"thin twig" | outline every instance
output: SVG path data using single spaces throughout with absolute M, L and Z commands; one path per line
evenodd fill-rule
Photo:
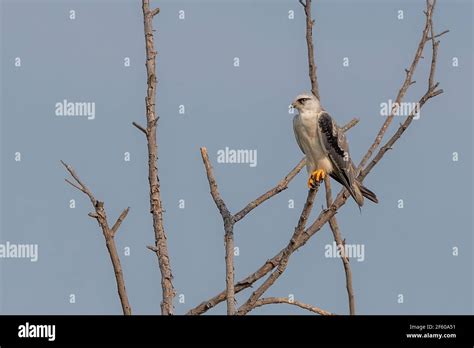
M 60 161 L 77 183 L 77 185 L 65 178 L 66 182 L 67 182 L 87 195 L 91 201 L 94 206 L 96 206 L 97 201 L 92 194 L 88 187 L 82 183 L 72 167 L 68 165 L 64 162 L 62 160 Z
M 204 163 L 209 184 L 211 195 L 222 217 L 224 223 L 225 237 L 225 252 L 226 274 L 226 287 L 227 309 L 227 315 L 235 315 L 235 301 L 234 278 L 234 258 L 233 260 L 234 246 L 233 233 L 234 219 L 232 215 L 229 211 L 219 192 L 218 187 L 213 172 L 212 166 L 210 162 L 206 148 L 202 147 L 201 152 L 202 159 Z
M 148 133 L 146 129 L 137 123 L 136 122 L 132 122 L 132 126 L 133 125 L 138 129 L 143 132 L 147 137 L 148 135 Z
M 444 31 L 440 33 L 435 35 L 436 36 L 430 36 L 426 39 L 429 40 L 433 40 L 431 39 L 440 37 L 445 34 L 450 32 L 450 30 L 444 30 Z
M 352 120 L 347 123 L 347 124 L 340 128 L 344 132 L 346 132 L 359 123 L 360 120 L 357 118 L 353 118 Z
M 88 196 L 95 210 L 95 213 L 88 213 L 89 216 L 96 219 L 102 230 L 113 267 L 115 275 L 119 297 L 121 302 L 123 313 L 125 315 L 131 315 L 131 308 L 125 286 L 125 282 L 118 252 L 115 243 L 114 236 L 128 213 L 129 208 L 126 208 L 119 217 L 111 230 L 109 227 L 108 221 L 103 202 L 96 200 L 93 194 L 83 182 L 79 178 L 72 167 L 62 161 L 61 162 L 76 183 L 74 183 L 66 179 L 68 183 Z
M 144 28 L 146 48 L 147 93 L 145 100 L 146 104 L 146 112 L 147 126 L 146 133 L 148 153 L 148 172 L 150 204 L 150 211 L 153 217 L 153 225 L 155 237 L 155 248 L 161 274 L 162 296 L 161 309 L 162 315 L 170 315 L 174 313 L 173 300 L 175 293 L 172 281 L 173 278 L 171 268 L 167 243 L 167 239 L 163 224 L 163 211 L 161 199 L 157 160 L 158 158 L 158 148 L 156 136 L 157 123 L 159 118 L 156 114 L 156 87 L 157 83 L 155 62 L 157 53 L 154 46 L 153 27 L 153 16 L 158 13 L 159 9 L 150 10 L 149 0 L 142 0 L 142 7 L 144 19 Z
M 260 196 L 256 199 L 248 204 L 241 210 L 235 214 L 234 218 L 235 222 L 239 221 L 243 218 L 250 212 L 264 202 L 287 188 L 289 183 L 301 170 L 305 166 L 306 162 L 306 158 L 303 158 L 276 186 Z
M 288 298 L 280 297 L 270 297 L 266 298 L 262 298 L 255 302 L 254 307 L 255 308 L 265 305 L 272 304 L 287 304 L 294 305 L 320 315 L 327 316 L 334 315 L 333 313 L 329 312 L 318 307 L 314 306 L 295 300 L 289 300 Z
M 130 208 L 128 206 L 120 215 L 117 220 L 113 226 L 111 230 L 112 236 L 114 236 L 124 220 L 128 214 Z
M 82 189 L 83 188 L 78 185 L 74 183 L 68 179 L 66 177 L 65 181 L 72 186 L 77 189 L 81 191 L 86 194 L 88 193 Z
M 151 16 L 153 16 L 157 15 L 160 11 L 160 9 L 158 8 L 153 9 L 155 10 L 151 10 Z

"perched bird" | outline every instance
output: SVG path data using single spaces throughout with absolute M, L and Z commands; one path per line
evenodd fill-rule
M 355 177 L 355 167 L 350 157 L 348 144 L 344 133 L 337 125 L 329 114 L 321 107 L 320 102 L 314 95 L 308 93 L 297 96 L 291 105 L 300 112 L 293 118 L 293 126 L 296 140 L 303 153 L 306 155 L 306 165 L 309 176 L 308 185 L 309 189 L 315 189 L 324 178 L 329 175 L 347 189 L 360 208 L 364 204 L 364 197 L 378 204 L 378 199 L 374 193 L 362 185 Z

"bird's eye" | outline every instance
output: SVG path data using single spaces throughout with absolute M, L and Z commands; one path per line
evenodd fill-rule
M 302 104 L 303 104 L 308 100 L 311 98 L 301 98 L 297 100 Z

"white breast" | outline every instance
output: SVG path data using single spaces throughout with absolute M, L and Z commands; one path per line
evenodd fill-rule
M 318 114 L 312 113 L 301 113 L 296 115 L 293 122 L 295 133 L 302 148 L 307 158 L 307 169 L 308 173 L 312 173 L 315 170 L 322 169 L 328 173 L 332 172 L 333 169 L 332 164 L 320 142 L 318 129 L 317 128 L 317 124 Z

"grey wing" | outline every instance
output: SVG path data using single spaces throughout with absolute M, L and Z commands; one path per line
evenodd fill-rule
M 333 171 L 331 174 L 332 177 L 344 186 L 350 191 L 352 191 L 352 185 L 354 177 L 353 165 L 349 153 L 349 148 L 345 134 L 337 125 L 329 114 L 325 112 L 319 117 L 318 126 L 319 137 L 323 147 L 326 151 L 333 166 Z

